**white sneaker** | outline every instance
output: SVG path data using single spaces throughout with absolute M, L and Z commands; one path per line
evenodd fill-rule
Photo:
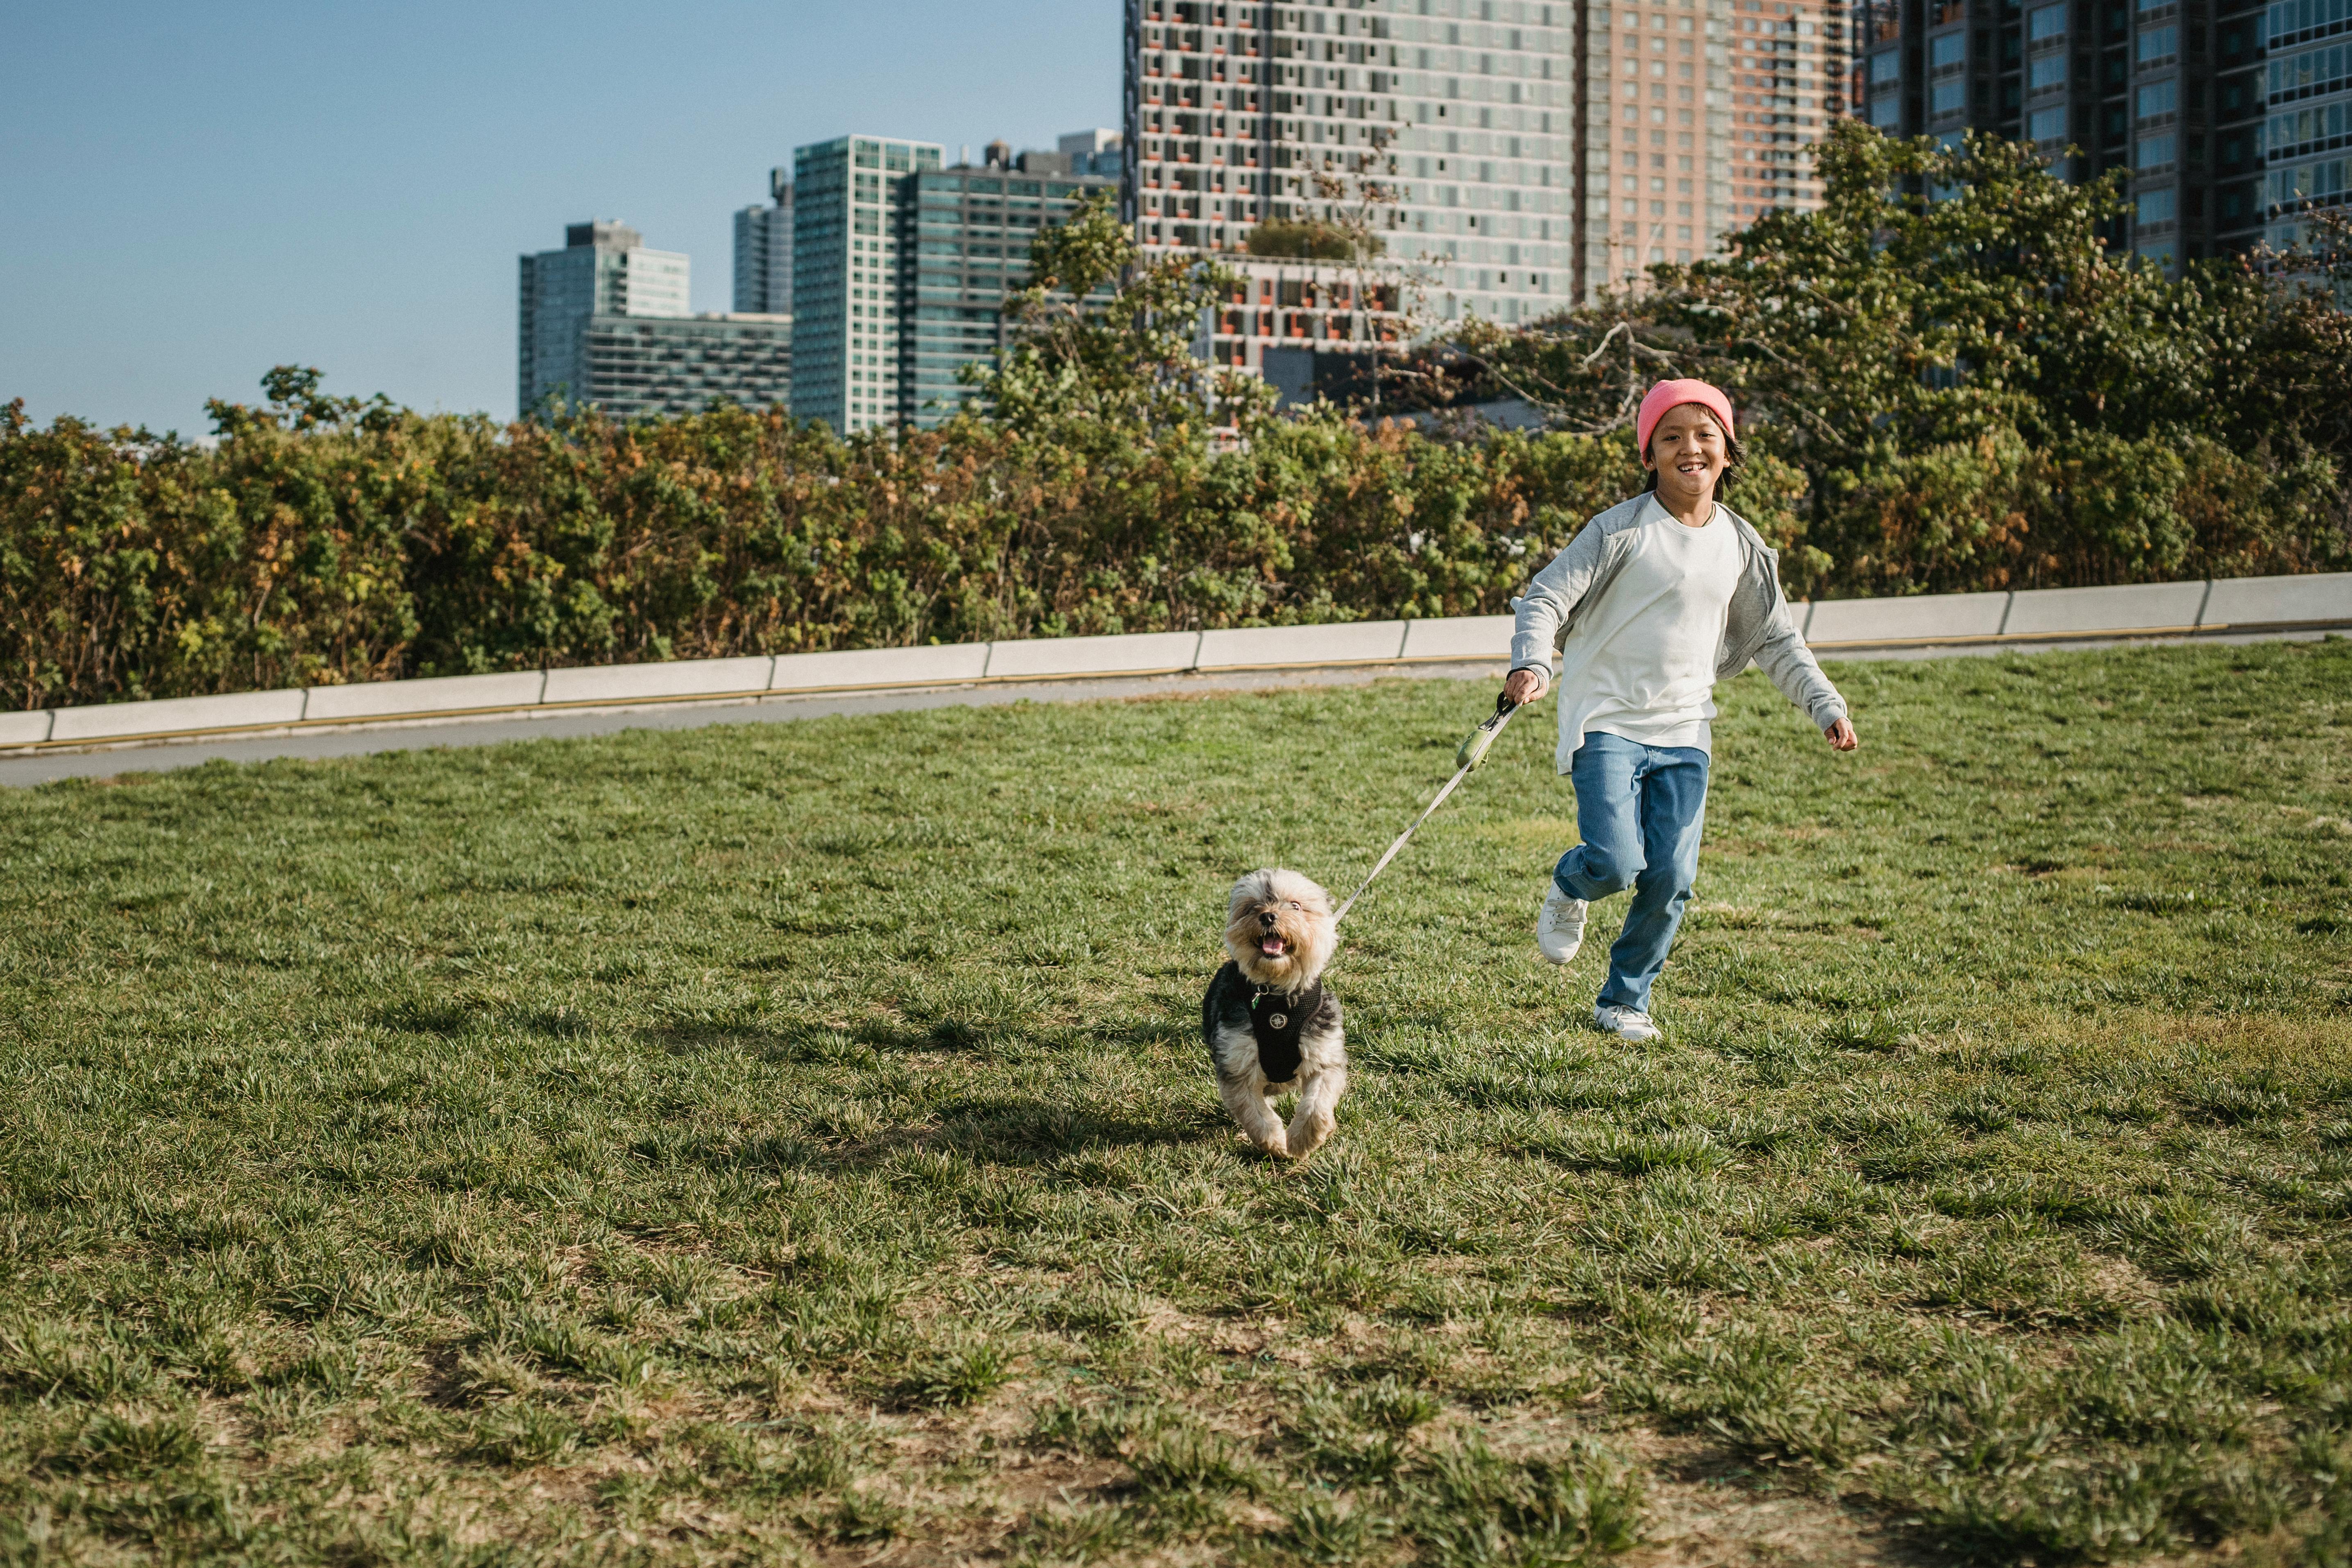
M 1623 1005 L 1596 1005 L 1593 1021 L 1601 1030 L 1631 1043 L 1646 1043 L 1661 1038 L 1661 1032 L 1647 1014 Z
M 1566 964 L 1572 960 L 1581 946 L 1589 908 L 1587 900 L 1574 899 L 1554 884 L 1550 888 L 1541 908 L 1537 931 L 1537 944 L 1545 958 L 1557 964 Z

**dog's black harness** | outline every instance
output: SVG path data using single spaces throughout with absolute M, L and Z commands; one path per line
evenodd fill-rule
M 1269 1083 L 1286 1083 L 1296 1078 L 1304 1058 L 1299 1037 L 1304 1026 L 1323 1006 L 1323 992 L 1319 982 L 1302 993 L 1290 994 L 1264 987 L 1255 988 L 1249 1005 L 1250 1027 L 1257 1047 L 1260 1068 Z

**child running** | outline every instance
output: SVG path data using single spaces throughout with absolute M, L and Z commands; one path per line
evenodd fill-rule
M 1755 661 L 1842 752 L 1859 744 L 1844 704 L 1792 624 L 1777 574 L 1777 557 L 1750 525 L 1716 499 L 1742 461 L 1729 399 L 1713 384 L 1689 379 L 1661 382 L 1643 397 L 1637 416 L 1637 447 L 1649 478 L 1644 493 L 1593 517 L 1514 603 L 1517 619 L 1506 698 L 1525 705 L 1547 693 L 1553 650 L 1562 653 L 1558 768 L 1573 781 L 1580 841 L 1559 860 L 1538 917 L 1536 942 L 1547 960 L 1565 965 L 1580 948 L 1591 901 L 1632 887 L 1633 897 L 1593 1015 L 1599 1028 L 1635 1043 L 1660 1037 L 1649 1013 L 1651 988 L 1669 952 L 1695 880 L 1709 766 L 1713 686 Z

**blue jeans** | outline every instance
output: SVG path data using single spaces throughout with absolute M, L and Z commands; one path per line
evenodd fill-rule
M 1652 747 L 1606 732 L 1588 731 L 1570 761 L 1581 842 L 1560 858 L 1553 874 L 1556 885 L 1572 897 L 1592 901 L 1631 887 L 1634 892 L 1622 934 L 1611 949 L 1610 975 L 1598 1002 L 1648 1011 L 1651 988 L 1668 954 L 1695 881 L 1710 759 L 1697 748 Z

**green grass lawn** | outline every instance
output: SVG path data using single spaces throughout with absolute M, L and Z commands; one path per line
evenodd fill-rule
M 1543 717 L 1517 727 L 1350 918 L 1333 972 L 1358 1070 L 1332 1145 L 1295 1169 L 1237 1147 L 1195 1034 L 1227 887 L 1243 869 L 1281 862 L 1344 891 L 1440 781 L 1487 689 L 1449 681 L 1114 704 L 976 709 L 176 773 L 0 795 L 0 1561 L 1485 1563 L 2194 1559 L 2344 1563 L 2352 1529 L 2352 643 L 1845 666 L 1865 750 L 1839 758 L 1754 674 L 1727 686 L 1698 899 L 1656 1001 L 1666 1041 L 1634 1050 L 1586 1026 L 1616 910 L 1569 972 L 1540 963 L 1531 922 L 1574 814 Z

